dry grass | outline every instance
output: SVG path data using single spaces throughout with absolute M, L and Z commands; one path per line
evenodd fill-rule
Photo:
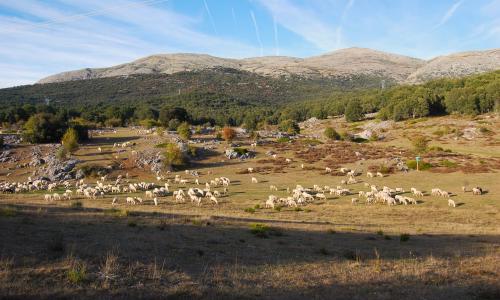
M 159 207 L 148 201 L 141 205 L 131 206 L 124 203 L 124 195 L 119 195 L 119 207 L 111 207 L 112 196 L 91 200 L 76 196 L 73 200 L 47 204 L 39 193 L 0 195 L 0 295 L 10 298 L 177 298 L 232 299 L 236 298 L 295 299 L 325 298 L 358 299 L 423 299 L 500 299 L 499 276 L 500 240 L 498 167 L 491 163 L 497 158 L 498 144 L 488 157 L 480 143 L 452 140 L 443 135 L 439 141 L 455 152 L 452 156 L 430 158 L 456 161 L 458 165 L 454 171 L 391 173 L 383 178 L 358 177 L 360 183 L 347 186 L 355 193 L 366 188 L 364 183 L 408 189 L 415 187 L 428 193 L 434 186 L 452 192 L 452 199 L 460 205 L 456 208 L 449 208 L 445 199 L 426 195 L 416 205 L 389 207 L 385 205 L 350 204 L 352 196 L 332 197 L 299 208 L 264 209 L 264 201 L 270 193 L 285 197 L 287 187 L 321 185 L 337 186 L 343 178 L 324 174 L 325 166 L 355 168 L 364 172 L 371 167 L 389 166 L 392 156 L 409 156 L 405 138 L 398 137 L 407 125 L 415 132 L 429 131 L 440 122 L 461 122 L 439 118 L 406 125 L 388 132 L 392 137 L 386 141 L 358 145 L 344 142 L 319 144 L 305 150 L 303 143 L 271 144 L 257 147 L 257 158 L 243 162 L 235 161 L 221 163 L 222 156 L 213 156 L 197 162 L 201 183 L 225 175 L 233 180 L 228 195 L 219 199 L 219 205 L 204 203 L 200 208 L 189 203 L 175 203 L 171 197 L 161 198 Z M 110 145 L 117 139 L 134 139 L 140 151 L 160 142 L 156 137 L 134 137 L 134 132 L 124 129 L 115 136 L 102 136 L 79 150 L 77 157 L 85 161 L 105 165 L 114 160 Z M 128 171 L 133 181 L 156 181 L 152 175 L 140 169 L 134 169 L 126 155 L 121 154 L 126 170 L 111 172 L 110 178 Z M 478 196 L 461 192 L 462 185 L 483 187 L 488 193 Z M 14 171 L 11 180 L 25 179 L 30 170 Z M 276 160 L 264 155 L 269 149 L 279 153 Z M 486 137 L 490 146 L 499 133 L 495 132 Z M 481 161 L 487 161 L 488 170 L 480 169 Z M 259 184 L 250 184 L 252 175 L 259 179 Z M 278 192 L 269 192 L 270 184 L 278 187 Z M 103 154 L 96 152 L 97 144 L 104 148 Z M 248 175 L 247 167 L 253 167 L 255 172 Z M 293 158 L 293 163 L 286 163 L 284 157 Z M 183 172 L 169 174 L 187 177 Z M 363 155 L 356 159 L 354 151 Z M 79 203 L 76 210 L 72 203 Z

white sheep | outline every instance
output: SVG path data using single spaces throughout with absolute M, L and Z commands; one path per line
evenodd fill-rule
M 383 179 L 384 176 L 385 175 L 380 172 L 377 172 L 376 175 L 378 177 L 382 177 Z
M 118 201 L 117 197 L 114 197 L 112 201 L 112 206 L 113 206 L 117 205 L 117 201 Z
M 474 187 L 472 190 L 473 195 L 481 195 L 483 191 L 482 192 L 482 188 L 478 187 Z
M 270 185 L 270 190 L 273 191 L 278 191 L 278 188 L 274 185 Z
M 44 200 L 48 202 L 52 201 L 53 199 L 52 200 L 52 195 L 50 194 L 45 194 L 44 196 Z
M 367 172 L 367 174 L 366 174 L 368 178 L 373 178 L 374 176 L 375 175 L 371 172 Z
M 127 204 L 130 204 L 135 205 L 136 203 L 133 197 L 127 197 L 126 200 Z
M 353 204 L 353 205 L 358 202 L 358 198 L 352 198 L 351 200 L 351 204 Z
M 247 169 L 248 173 L 253 173 L 254 169 L 255 168 L 250 167 L 248 168 Z
M 332 171 L 332 169 L 328 167 L 326 167 L 325 170 L 326 173 L 331 173 Z
M 454 200 L 450 199 L 448 199 L 448 206 L 454 207 L 455 209 L 456 205 L 456 204 Z
M 252 184 L 253 183 L 258 183 L 258 182 L 257 178 L 253 177 L 251 179 Z
M 158 200 L 155 196 L 155 198 L 153 198 L 154 204 L 156 207 L 158 204 Z
M 315 196 L 316 198 L 326 200 L 326 197 L 324 193 L 317 193 Z

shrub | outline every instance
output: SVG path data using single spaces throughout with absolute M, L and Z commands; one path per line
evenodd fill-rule
M 256 223 L 250 225 L 250 232 L 254 235 L 261 238 L 266 238 L 268 237 L 268 233 L 270 229 L 270 227 L 264 224 Z
M 137 225 L 137 223 L 135 221 L 131 220 L 130 219 L 127 223 L 127 226 L 132 227 L 136 227 Z
M 65 131 L 67 126 L 64 121 L 54 115 L 50 113 L 39 113 L 39 114 L 32 115 L 24 125 L 24 130 L 23 135 L 25 140 L 31 143 L 40 143 L 55 142 L 59 142 Z
M 0 148 L 3 148 L 4 144 L 4 140 L 3 136 L 0 135 Z
M 278 125 L 278 129 L 283 132 L 287 132 L 289 134 L 296 134 L 300 133 L 300 128 L 297 123 L 293 120 L 289 119 L 285 120 L 284 120 L 279 124 Z
M 364 117 L 363 110 L 360 101 L 357 99 L 352 99 L 352 100 L 348 102 L 345 112 L 345 117 L 346 121 L 350 122 L 354 122 L 362 120 Z
M 67 151 L 65 147 L 59 147 L 61 148 L 57 149 L 56 154 L 56 158 L 60 159 L 58 160 L 63 160 L 67 158 Z
M 424 136 L 420 135 L 414 137 L 410 140 L 414 150 L 417 154 L 425 153 L 427 151 L 429 140 Z
M 334 140 L 338 140 L 340 139 L 340 135 L 335 129 L 331 127 L 326 127 L 324 131 L 324 135 L 327 139 Z
M 101 176 L 108 173 L 109 171 L 109 169 L 99 165 L 95 165 L 89 164 L 87 165 L 82 165 L 78 167 L 79 171 L 80 169 L 86 177 L 89 176 L 98 177 L 96 176 Z
M 167 124 L 167 126 L 166 126 L 168 130 L 172 131 L 176 131 L 180 124 L 181 124 L 179 120 L 175 119 L 170 120 Z
M 291 141 L 292 140 L 288 137 L 281 137 L 277 138 L 276 142 L 281 143 L 287 143 Z
M 181 150 L 177 144 L 172 143 L 168 143 L 165 147 L 166 148 L 164 154 L 165 154 L 165 158 L 164 163 L 167 168 L 178 167 L 180 167 L 185 166 L 188 162 L 187 158 Z
M 458 166 L 458 163 L 451 161 L 447 160 L 443 160 L 442 162 L 441 160 L 441 165 L 444 167 L 450 168 L 454 168 Z
M 182 122 L 177 128 L 177 132 L 182 139 L 185 140 L 189 140 L 191 137 L 192 133 L 190 127 L 190 125 L 186 122 Z
M 78 141 L 79 139 L 78 134 L 76 130 L 72 128 L 68 128 L 62 139 L 61 143 L 66 151 L 71 154 L 78 150 L 79 146 Z
M 432 164 L 428 163 L 429 162 L 420 161 L 419 164 L 419 170 L 427 170 L 431 168 L 432 168 Z M 407 167 L 411 169 L 416 170 L 417 168 L 417 164 L 416 160 L 408 160 L 406 163 Z
M 69 282 L 75 284 L 79 284 L 85 281 L 87 277 L 87 270 L 86 266 L 83 262 L 79 262 L 73 261 L 67 273 L 67 278 Z
M 242 148 L 236 147 L 238 148 L 233 148 L 234 151 L 240 156 L 244 155 L 248 153 L 248 149 L 244 148 Z
M 255 211 L 255 208 L 249 207 L 250 208 L 245 208 L 244 211 L 248 213 L 255 213 L 256 209 Z
M 3 207 L 5 208 L 0 208 L 0 217 L 11 217 L 16 216 L 17 212 L 14 208 L 8 207 Z
M 237 135 L 236 131 L 230 127 L 226 126 L 222 129 L 221 135 L 223 139 L 227 142 L 231 142 Z
M 152 119 L 144 119 L 139 122 L 140 125 L 148 129 L 150 129 L 156 126 L 158 126 L 158 122 L 156 120 Z

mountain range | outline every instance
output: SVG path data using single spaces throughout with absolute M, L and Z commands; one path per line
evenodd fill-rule
M 295 76 L 309 79 L 348 78 L 366 76 L 384 79 L 394 84 L 415 84 L 442 77 L 459 77 L 491 71 L 500 69 L 500 49 L 464 52 L 441 56 L 428 60 L 421 59 L 364 48 L 348 48 L 327 53 L 323 55 L 304 58 L 299 58 L 283 56 L 273 56 L 238 59 L 221 58 L 203 54 L 180 53 L 176 54 L 158 54 L 139 59 L 132 62 L 106 68 L 90 68 L 60 73 L 42 79 L 37 83 L 50 83 L 113 77 L 126 77 L 131 75 L 148 74 L 166 74 L 222 68 L 249 72 L 268 77 L 279 78 Z

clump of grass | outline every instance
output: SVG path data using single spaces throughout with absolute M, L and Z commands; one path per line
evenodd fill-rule
M 277 206 L 273 209 L 275 210 L 279 212 L 280 212 L 282 208 L 280 207 L 282 206 Z
M 488 134 L 493 132 L 489 129 L 483 126 L 482 126 L 480 127 L 479 128 L 479 132 L 484 134 Z
M 277 139 L 276 142 L 281 143 L 286 143 L 292 140 L 288 137 L 281 137 Z
M 106 254 L 106 259 L 105 257 L 104 261 L 101 266 L 99 275 L 103 279 L 105 284 L 107 285 L 110 279 L 111 280 L 112 280 L 117 277 L 118 269 L 119 269 L 118 256 L 113 252 L 111 251 Z
M 129 215 L 129 212 L 126 210 L 124 210 L 112 208 L 113 209 L 108 209 L 104 210 L 104 214 L 107 215 L 118 217 L 125 217 Z
M 458 163 L 448 160 L 443 160 L 442 162 L 441 160 L 441 165 L 448 168 L 456 168 L 458 165 Z
M 259 223 L 255 223 L 250 225 L 250 232 L 257 237 L 263 238 L 267 238 L 268 236 L 268 232 L 270 231 L 270 227 L 267 225 Z
M 87 278 L 87 268 L 85 263 L 74 260 L 73 261 L 70 267 L 67 272 L 67 278 L 70 283 L 75 284 L 80 284 L 84 282 Z
M 15 208 L 9 207 L 2 207 L 4 208 L 0 208 L 0 217 L 13 217 L 17 215 L 17 210 Z
M 410 239 L 410 235 L 406 233 L 404 233 L 400 235 L 400 242 L 405 242 L 409 240 Z
M 203 221 L 201 219 L 195 218 L 196 219 L 192 219 L 191 222 L 193 225 L 197 226 L 201 226 L 203 225 Z
M 255 213 L 256 210 L 254 209 L 256 208 L 250 207 L 249 208 L 245 208 L 244 211 L 248 213 Z
M 432 164 L 431 164 L 427 162 L 422 161 L 420 162 L 419 163 L 419 170 L 427 170 L 431 168 L 432 168 Z M 417 164 L 416 160 L 408 160 L 406 163 L 406 164 L 408 167 L 408 168 L 416 170 L 417 166 Z
M 71 203 L 71 207 L 74 209 L 82 209 L 83 207 L 83 203 L 80 201 L 74 201 Z
M 261 208 L 260 205 L 261 204 L 257 204 L 254 206 L 254 210 L 255 208 L 256 210 Z
M 132 227 L 137 227 L 137 223 L 135 221 L 131 220 L 129 220 L 127 224 L 127 226 Z

